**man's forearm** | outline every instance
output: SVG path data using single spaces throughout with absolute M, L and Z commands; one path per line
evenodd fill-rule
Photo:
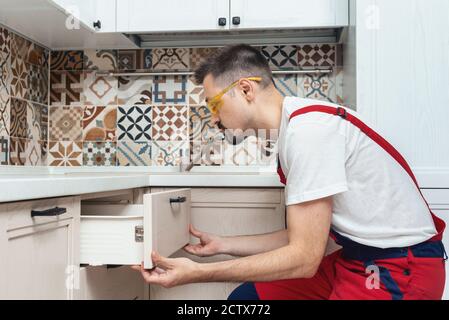
M 223 253 L 231 255 L 240 257 L 244 257 L 258 254 L 274 250 L 282 247 L 288 245 L 288 237 L 287 230 L 281 230 L 273 233 L 257 235 L 247 236 L 225 237 L 223 243 Z
M 307 278 L 311 277 L 315 274 L 317 266 L 313 265 L 312 261 L 308 260 L 303 251 L 295 247 L 290 245 L 268 252 L 238 259 L 214 263 L 198 264 L 198 269 L 196 282 L 220 282 L 225 281 L 236 282 L 257 281 L 259 282 L 298 278 Z

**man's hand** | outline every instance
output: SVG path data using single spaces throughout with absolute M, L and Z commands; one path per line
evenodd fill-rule
M 189 253 L 201 257 L 207 257 L 219 254 L 224 252 L 223 248 L 224 244 L 223 238 L 218 236 L 202 232 L 195 229 L 190 223 L 190 232 L 192 235 L 200 240 L 200 243 L 195 245 L 189 244 L 184 247 L 184 250 Z
M 156 284 L 166 288 L 170 288 L 176 286 L 194 282 L 196 281 L 195 275 L 196 276 L 198 269 L 198 264 L 190 259 L 184 258 L 166 258 L 161 256 L 156 252 L 152 251 L 151 257 L 155 268 L 148 270 L 144 270 L 143 264 L 131 267 L 133 270 L 140 271 L 145 281 L 149 284 Z

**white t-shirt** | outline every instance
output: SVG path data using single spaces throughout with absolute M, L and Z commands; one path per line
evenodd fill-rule
M 287 179 L 285 193 L 287 206 L 333 196 L 333 209 L 332 228 L 341 235 L 362 244 L 380 248 L 403 247 L 414 245 L 430 239 L 437 234 L 432 218 L 426 205 L 412 179 L 393 157 L 351 123 L 337 116 L 318 112 L 309 113 L 295 117 L 289 122 L 290 115 L 296 110 L 306 106 L 315 105 L 339 106 L 335 104 L 300 98 L 288 97 L 284 100 L 278 147 L 281 166 Z M 345 110 L 367 124 L 360 115 L 349 109 Z

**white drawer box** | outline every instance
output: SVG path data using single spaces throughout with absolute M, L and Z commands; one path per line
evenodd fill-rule
M 101 204 L 83 205 L 81 209 L 80 248 L 80 263 L 94 266 L 103 265 L 135 265 L 144 262 L 144 267 L 148 269 L 153 267 L 150 254 L 154 250 L 165 256 L 170 256 L 189 242 L 190 204 L 191 194 L 190 189 L 148 194 L 143 195 L 143 204 L 117 204 L 107 205 Z

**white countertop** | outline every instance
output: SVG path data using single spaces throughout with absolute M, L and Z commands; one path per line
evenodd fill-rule
M 143 169 L 133 168 L 81 168 L 70 170 L 61 170 L 49 168 L 28 168 L 2 167 L 0 171 L 0 202 L 8 202 L 44 198 L 84 194 L 144 187 L 264 187 L 281 187 L 277 174 L 272 171 L 265 172 L 255 169 L 251 172 L 245 171 L 237 172 L 223 171 L 205 171 L 182 173 L 166 170 L 155 172 Z

